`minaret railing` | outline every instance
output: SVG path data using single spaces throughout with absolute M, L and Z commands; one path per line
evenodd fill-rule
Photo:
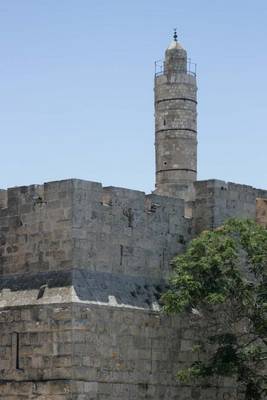
M 158 60 L 154 62 L 155 66 L 155 77 L 166 74 L 166 72 L 168 72 L 165 67 L 165 61 L 163 60 Z M 196 77 L 197 73 L 197 64 L 193 62 L 192 62 L 190 58 L 188 58 L 187 61 L 187 74 Z

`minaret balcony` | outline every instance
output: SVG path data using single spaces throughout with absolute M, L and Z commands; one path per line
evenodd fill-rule
M 159 60 L 155 61 L 155 77 L 161 76 L 162 75 L 166 75 L 170 72 L 185 73 L 189 75 L 196 77 L 197 73 L 197 64 L 193 62 L 192 62 L 190 58 L 187 59 L 187 64 L 186 73 L 184 70 L 184 69 L 179 70 L 179 65 L 176 67 L 178 68 L 172 67 L 171 71 L 169 71 L 168 70 L 165 65 L 165 61 L 163 60 Z

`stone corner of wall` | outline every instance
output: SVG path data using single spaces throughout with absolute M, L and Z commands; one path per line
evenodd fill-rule
M 0 190 L 0 209 L 3 208 L 7 208 L 8 194 L 7 190 L 1 189 Z

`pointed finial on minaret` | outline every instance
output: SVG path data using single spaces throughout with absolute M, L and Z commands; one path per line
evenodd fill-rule
M 177 37 L 178 39 L 177 32 L 177 28 L 174 28 L 174 33 L 173 38 L 176 43 L 177 41 Z

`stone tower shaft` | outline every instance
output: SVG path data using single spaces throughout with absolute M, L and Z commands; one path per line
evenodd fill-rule
M 178 42 L 174 40 L 165 52 L 165 59 L 162 70 L 155 75 L 155 139 L 156 161 L 156 188 L 155 192 L 158 194 L 183 198 L 186 202 L 194 200 L 194 183 L 197 177 L 197 87 L 195 70 L 193 73 L 188 66 L 187 53 Z

